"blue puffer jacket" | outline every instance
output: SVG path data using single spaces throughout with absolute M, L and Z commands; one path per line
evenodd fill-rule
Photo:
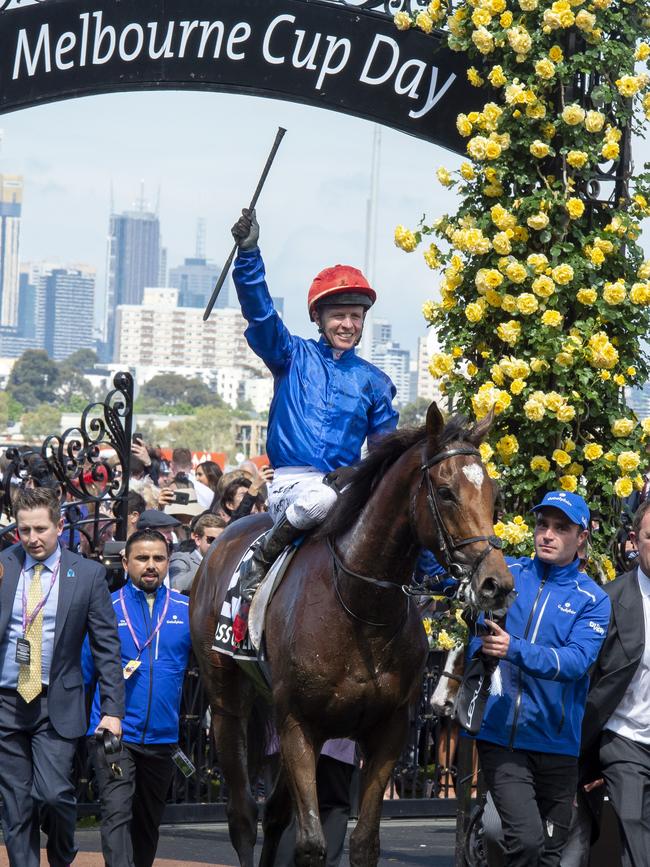
M 522 557 L 518 559 L 507 558 L 518 596 L 508 611 L 505 629 L 511 635 L 507 656 L 499 664 L 503 685 L 503 695 L 489 697 L 479 738 L 509 748 L 575 756 L 579 755 L 580 733 L 589 682 L 588 671 L 596 659 L 607 632 L 610 613 L 610 600 L 602 589 L 578 569 L 578 559 L 563 567 L 548 566 L 537 558 Z M 480 638 L 473 638 L 468 651 L 470 656 L 480 647 Z
M 144 593 L 128 580 L 124 588 L 124 602 L 135 634 L 141 648 L 153 630 L 164 610 L 166 597 L 169 593 L 169 604 L 162 627 L 152 642 L 141 654 L 142 663 L 125 682 L 125 716 L 122 722 L 124 742 L 150 744 L 173 743 L 178 742 L 179 714 L 183 683 L 191 645 L 189 623 L 189 600 L 176 591 L 162 586 L 158 589 L 151 615 Z M 136 659 L 138 651 L 133 641 L 121 604 L 118 591 L 112 594 L 122 651 L 121 658 L 123 667 L 131 660 Z M 93 682 L 94 666 L 87 638 L 82 653 L 82 665 L 86 686 Z M 88 735 L 93 735 L 100 719 L 98 691 L 95 691 Z
M 289 466 L 311 466 L 324 472 L 350 465 L 359 459 L 364 440 L 397 428 L 398 414 L 391 404 L 396 392 L 390 379 L 375 366 L 358 357 L 352 348 L 335 360 L 331 347 L 321 338 L 318 342 L 291 335 L 274 308 L 265 279 L 265 271 L 259 248 L 238 252 L 233 275 L 242 312 L 249 324 L 245 336 L 252 350 L 262 358 L 274 377 L 275 387 L 269 415 L 267 453 L 274 468 Z

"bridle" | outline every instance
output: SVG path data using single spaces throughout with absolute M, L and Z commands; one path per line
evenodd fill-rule
M 449 532 L 441 514 L 438 497 L 429 472 L 432 467 L 455 456 L 475 456 L 481 458 L 480 452 L 472 447 L 460 447 L 439 452 L 429 459 L 421 466 L 422 476 L 418 489 L 411 502 L 411 523 L 413 532 L 415 532 L 415 510 L 418 496 L 426 480 L 428 507 L 434 522 L 441 564 L 453 578 L 460 582 L 455 596 L 459 601 L 468 601 L 467 592 L 476 573 L 483 561 L 493 549 L 502 549 L 502 540 L 494 535 L 469 537 L 455 541 Z M 470 564 L 458 558 L 458 551 L 468 545 L 480 542 L 487 542 L 486 546 L 478 553 Z M 412 593 L 414 589 L 405 584 L 403 592 Z
M 440 510 L 438 498 L 429 473 L 430 468 L 450 458 L 463 455 L 481 457 L 480 452 L 476 448 L 466 446 L 439 452 L 429 459 L 420 467 L 422 474 L 418 487 L 411 500 L 409 511 L 409 519 L 412 532 L 416 535 L 415 517 L 417 501 L 426 479 L 427 491 L 427 501 L 436 532 L 441 565 L 460 583 L 454 595 L 460 602 L 468 601 L 467 592 L 478 569 L 492 549 L 502 549 L 502 540 L 495 535 L 470 537 L 455 541 L 448 531 Z M 350 610 L 341 597 L 339 585 L 339 574 L 344 573 L 352 578 L 366 582 L 380 589 L 400 589 L 407 597 L 429 595 L 422 592 L 422 587 L 418 585 L 401 585 L 356 573 L 345 566 L 335 549 L 332 540 L 328 537 L 327 542 L 333 560 L 335 589 L 338 600 L 348 615 L 367 625 L 383 627 L 393 624 L 369 621 L 364 619 Z M 471 563 L 464 562 L 458 558 L 458 551 L 466 546 L 478 542 L 487 542 L 486 546 L 478 553 Z

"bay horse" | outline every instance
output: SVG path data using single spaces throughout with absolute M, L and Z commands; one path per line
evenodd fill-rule
M 273 716 L 280 742 L 281 770 L 264 809 L 261 867 L 272 867 L 279 839 L 291 816 L 292 801 L 297 820 L 296 863 L 300 867 L 320 867 L 325 861 L 325 843 L 319 818 L 314 769 L 325 739 L 347 737 L 357 740 L 363 754 L 362 789 L 358 822 L 349 842 L 351 867 L 375 867 L 379 856 L 379 823 L 384 791 L 408 734 L 409 708 L 418 693 L 428 647 L 417 604 L 401 587 L 409 584 L 420 548 L 432 549 L 442 564 L 460 579 L 460 595 L 477 608 L 494 609 L 506 603 L 514 585 L 493 530 L 495 487 L 482 467 L 478 445 L 489 429 L 490 417 L 469 429 L 459 417 L 446 423 L 434 402 L 421 429 L 402 429 L 382 438 L 352 471 L 348 483 L 322 528 L 303 541 L 269 604 L 265 624 L 266 653 L 271 672 Z M 192 586 L 190 613 L 193 645 L 210 703 L 220 765 L 229 790 L 227 812 L 230 835 L 242 867 L 252 867 L 257 831 L 257 806 L 250 787 L 249 751 L 259 750 L 263 734 L 250 731 L 249 722 L 257 700 L 254 684 L 230 657 L 212 650 L 216 622 L 233 572 L 248 546 L 270 525 L 266 514 L 239 520 L 224 531 L 206 555 Z

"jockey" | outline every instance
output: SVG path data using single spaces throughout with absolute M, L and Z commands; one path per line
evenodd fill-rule
M 327 473 L 358 461 L 366 438 L 371 446 L 373 439 L 397 428 L 398 414 L 391 404 L 397 389 L 381 370 L 356 355 L 355 348 L 361 339 L 365 315 L 377 297 L 360 270 L 343 264 L 324 269 L 315 277 L 308 294 L 308 313 L 322 335 L 317 342 L 291 335 L 273 305 L 265 279 L 264 264 L 257 244 L 260 232 L 254 211 L 245 210 L 231 231 L 239 247 L 233 275 L 241 310 L 248 323 L 245 335 L 250 348 L 264 361 L 274 377 L 274 394 L 269 413 L 267 451 L 276 474 L 269 488 L 269 511 L 275 525 L 256 543 L 252 557 L 242 568 L 240 587 L 242 599 L 249 603 L 256 589 L 275 559 L 292 541 L 323 521 L 336 500 L 336 491 L 323 481 Z M 246 618 L 247 606 L 243 604 L 239 614 Z

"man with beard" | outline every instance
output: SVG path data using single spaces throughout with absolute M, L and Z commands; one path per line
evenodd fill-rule
M 99 714 L 98 697 L 94 700 L 88 732 L 91 757 L 95 768 L 101 803 L 101 832 L 103 856 L 108 867 L 152 867 L 155 858 L 161 821 L 174 767 L 173 757 L 177 750 L 180 701 L 190 648 L 189 599 L 162 584 L 168 571 L 169 557 L 166 539 L 156 530 L 146 529 L 135 532 L 126 543 L 123 565 L 127 575 L 126 585 L 112 595 L 121 646 L 121 660 L 125 682 L 126 704 L 121 752 L 107 760 L 104 746 L 95 737 Z M 87 643 L 83 653 L 84 677 L 88 685 L 93 679 L 92 657 Z

